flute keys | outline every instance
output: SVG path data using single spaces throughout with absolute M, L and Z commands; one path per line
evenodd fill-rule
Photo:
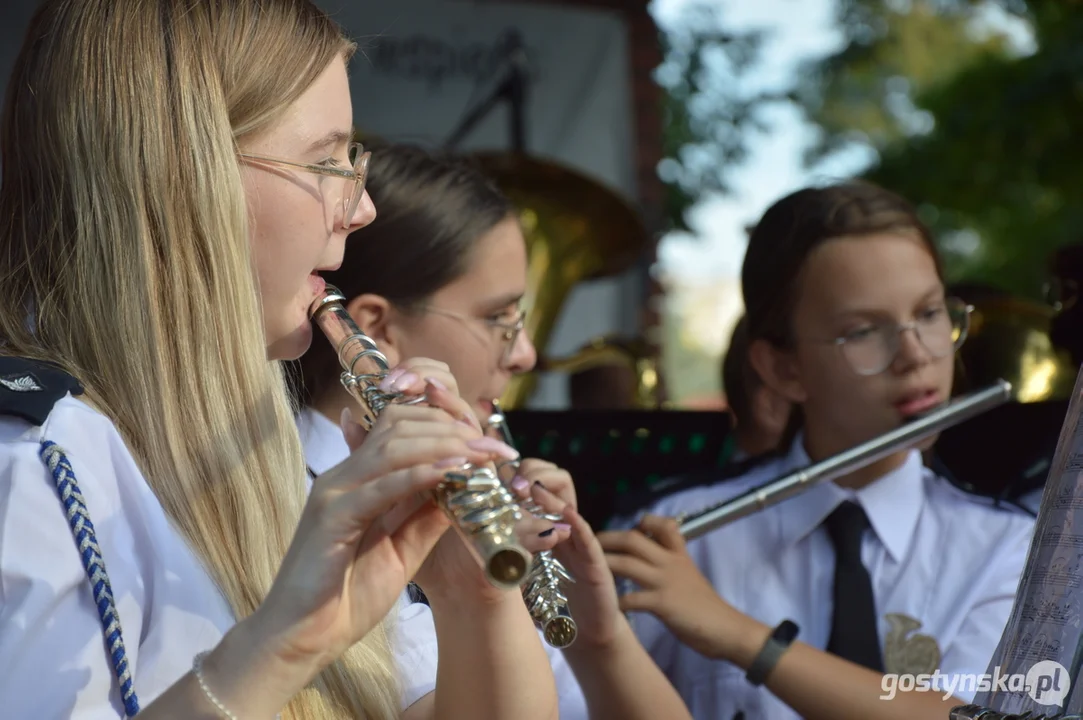
M 490 525 L 496 521 L 511 523 L 521 519 L 521 515 L 517 512 L 507 507 L 491 507 L 469 512 L 461 516 L 461 520 L 465 523 L 473 527 Z

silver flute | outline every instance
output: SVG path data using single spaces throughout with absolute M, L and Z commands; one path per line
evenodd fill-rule
M 514 527 L 524 516 L 515 499 L 492 469 L 467 464 L 450 470 L 433 492 L 434 500 L 450 519 L 483 568 L 487 579 L 493 586 L 504 589 L 519 587 L 526 581 L 532 557 L 518 542 Z M 381 412 L 391 404 L 418 404 L 426 401 L 426 396 L 408 397 L 400 393 L 382 391 L 379 386 L 390 371 L 386 358 L 378 349 L 374 341 L 362 332 L 344 308 L 345 297 L 335 287 L 328 285 L 325 291 L 309 308 L 309 316 L 333 346 L 344 370 L 340 377 L 343 386 L 359 404 L 361 410 L 360 425 L 371 430 Z
M 524 599 L 532 617 L 549 645 L 558 648 L 568 647 L 574 642 L 577 635 L 577 626 L 567 607 L 567 599 L 562 589 L 562 584 L 575 581 L 554 555 L 550 549 L 535 554 L 523 592 Z M 493 400 L 493 413 L 488 420 L 489 429 L 500 433 L 501 439 L 510 446 L 514 446 L 509 426 L 498 400 Z M 562 520 L 561 516 L 548 513 L 529 498 L 521 503 L 522 508 L 536 517 L 555 522 Z M 520 465 L 520 460 L 498 462 L 498 470 L 509 466 L 517 475 Z
M 953 400 L 922 416 L 862 444 L 750 490 L 736 497 L 689 515 L 679 516 L 677 520 L 682 536 L 687 540 L 694 539 L 732 522 L 765 509 L 818 485 L 846 475 L 925 439 L 941 431 L 1008 401 L 1012 388 L 1010 383 L 1002 379 L 983 389 Z

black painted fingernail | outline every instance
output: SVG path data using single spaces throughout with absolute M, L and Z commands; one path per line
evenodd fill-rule
M 554 533 L 555 529 L 556 528 L 552 528 L 550 529 L 539 533 L 539 537 L 547 537 Z
M 541 489 L 546 489 L 544 485 L 539 481 L 534 481 L 534 485 L 543 488 Z

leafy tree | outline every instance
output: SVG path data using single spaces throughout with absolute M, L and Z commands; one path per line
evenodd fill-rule
M 1021 295 L 1038 298 L 1049 255 L 1058 247 L 1083 241 L 1083 208 L 1077 199 L 1083 186 L 1080 139 L 1083 135 L 1083 49 L 1077 41 L 1083 31 L 1083 7 L 1077 2 L 1032 2 L 1028 5 L 1039 46 L 1036 53 L 1024 58 L 985 57 L 944 84 L 925 93 L 921 100 L 937 120 L 935 132 L 886 148 L 880 163 L 868 176 L 926 204 L 935 227 L 946 237 L 945 250 L 953 276 L 981 279 Z M 978 241 L 957 248 L 951 244 L 952 232 L 968 232 Z
M 982 4 L 960 0 L 837 0 L 837 20 L 845 39 L 842 48 L 830 56 L 810 61 L 800 71 L 795 96 L 818 132 L 818 138 L 805 157 L 810 165 L 855 142 L 871 146 L 876 150 L 932 130 L 933 119 L 918 99 L 923 93 L 952 79 L 963 69 L 988 56 L 1004 56 L 1009 50 L 1003 35 L 974 33 L 974 23 Z
M 880 159 L 865 175 L 914 199 L 940 238 L 951 280 L 979 280 L 1037 300 L 1050 254 L 1057 247 L 1083 240 L 1083 208 L 1074 200 L 1083 180 L 1083 169 L 1075 140 L 1083 129 L 1083 50 L 1076 42 L 1083 32 L 1083 4 L 1075 0 L 1000 0 L 996 5 L 1030 24 L 1038 49 L 1031 55 L 1014 54 L 1001 36 L 974 36 L 973 21 L 991 4 L 958 0 L 913 0 L 907 3 L 884 0 L 840 0 L 840 16 L 849 41 L 842 51 L 807 70 L 797 96 L 822 135 L 807 157 L 810 163 L 855 140 L 874 146 Z
M 732 192 L 727 170 L 740 163 L 747 156 L 747 137 L 751 130 L 768 130 L 758 113 L 765 104 L 788 100 L 788 95 L 761 91 L 742 92 L 739 80 L 759 61 L 766 31 L 737 32 L 727 29 L 723 10 L 710 0 L 700 0 L 687 6 L 678 20 L 661 35 L 664 59 L 655 78 L 665 91 L 663 102 L 664 132 L 664 159 L 658 169 L 667 189 L 665 213 L 671 230 L 688 230 L 684 212 L 703 194 Z

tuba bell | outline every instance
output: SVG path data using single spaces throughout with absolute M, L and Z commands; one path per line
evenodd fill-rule
M 537 367 L 538 372 L 560 372 L 573 374 L 600 368 L 619 368 L 625 371 L 631 378 L 625 397 L 616 400 L 619 407 L 643 410 L 661 410 L 662 400 L 659 360 L 655 351 L 644 338 L 636 337 L 631 338 L 617 335 L 604 335 L 595 337 L 572 354 L 561 357 L 540 357 Z
M 957 294 L 973 306 L 966 344 L 959 351 L 961 384 L 965 386 L 981 386 L 995 378 L 1004 378 L 1013 384 L 1013 400 L 1020 403 L 1035 403 L 1066 399 L 1070 396 L 1077 371 L 1067 351 L 1055 345 L 1051 332 L 1057 312 L 1054 308 L 1018 296 L 962 291 Z
M 470 155 L 480 170 L 488 175 L 517 208 L 527 246 L 529 266 L 525 304 L 529 309 L 524 328 L 541 355 L 539 367 L 546 367 L 545 348 L 568 295 L 578 283 L 619 274 L 631 268 L 650 244 L 648 232 L 630 204 L 594 179 L 558 163 L 516 153 L 483 152 Z M 514 376 L 501 399 L 505 409 L 517 409 L 523 407 L 536 387 L 536 372 Z

